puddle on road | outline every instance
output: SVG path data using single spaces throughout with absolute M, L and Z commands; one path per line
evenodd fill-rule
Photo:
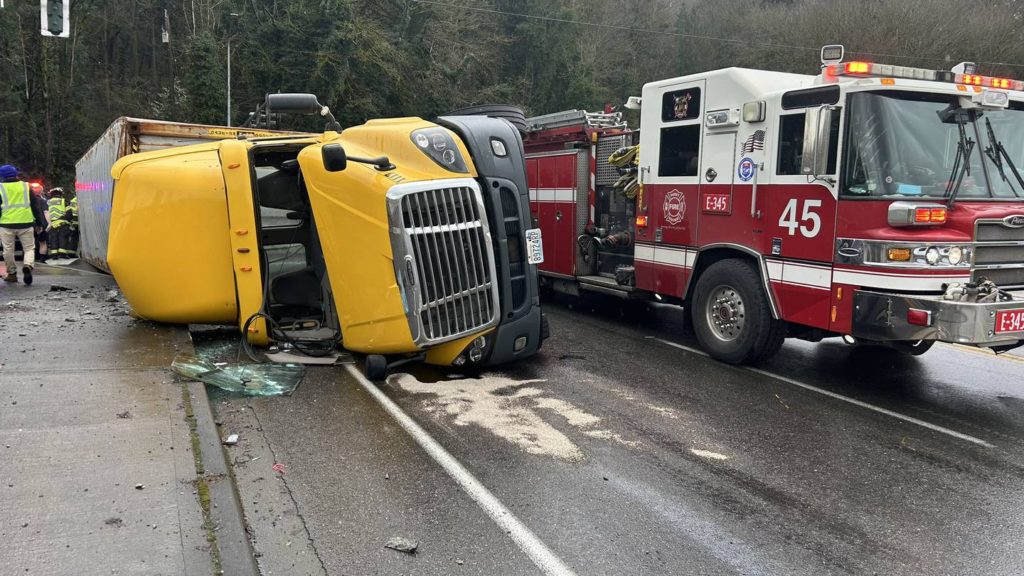
M 489 376 L 477 379 L 459 379 L 426 383 L 409 374 L 395 374 L 388 377 L 388 383 L 412 394 L 431 394 L 437 396 L 424 402 L 425 410 L 435 415 L 444 415 L 455 418 L 453 423 L 458 426 L 477 425 L 533 454 L 551 456 L 569 461 L 581 461 L 584 453 L 566 435 L 544 420 L 542 413 L 553 413 L 563 418 L 566 423 L 589 437 L 617 441 L 628 446 L 639 446 L 638 442 L 625 441 L 620 435 L 596 427 L 602 419 L 566 401 L 545 395 L 546 391 L 530 384 L 540 384 L 545 380 L 527 380 L 519 381 L 497 376 Z

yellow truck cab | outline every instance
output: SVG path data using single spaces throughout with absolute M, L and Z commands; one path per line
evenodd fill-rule
M 538 234 L 532 230 L 521 134 L 505 120 L 481 116 L 452 116 L 430 122 L 417 118 L 374 120 L 341 132 L 222 140 L 124 156 L 112 166 L 113 189 L 106 261 L 133 310 L 143 318 L 172 323 L 235 323 L 254 344 L 285 343 L 312 354 L 342 345 L 347 350 L 368 354 L 367 373 L 379 378 L 386 368 L 386 358 L 420 358 L 431 364 L 462 366 L 498 364 L 534 354 L 547 334 L 537 291 L 536 264 L 543 258 Z

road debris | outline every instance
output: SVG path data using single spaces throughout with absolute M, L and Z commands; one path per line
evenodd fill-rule
M 130 419 L 132 418 L 132 414 L 127 410 L 124 411 L 116 414 L 116 417 L 120 419 Z
M 389 539 L 385 545 L 386 548 L 409 554 L 415 554 L 418 547 L 418 542 L 402 537 L 396 536 Z
M 238 444 L 239 439 L 239 434 L 231 434 L 223 439 L 222 443 L 229 446 Z
M 135 489 L 138 490 L 142 490 L 146 487 L 143 484 L 139 483 L 135 485 Z
M 232 365 L 220 362 L 211 362 L 189 353 L 180 353 L 174 358 L 171 367 L 174 372 L 186 378 L 200 381 L 227 391 L 256 396 L 265 396 L 288 395 L 292 393 L 304 377 L 305 369 L 301 364 L 242 364 Z
M 272 471 L 279 473 L 283 475 L 286 473 L 284 465 L 279 463 L 276 463 L 271 467 Z
M 107 519 L 106 519 L 104 523 L 109 526 L 111 526 L 119 528 L 123 526 L 123 520 L 118 517 L 112 517 Z
M 54 284 L 50 286 L 49 291 L 52 292 L 71 291 L 74 289 L 72 288 L 55 284 Z
M 116 290 L 111 290 L 107 292 L 105 300 L 106 302 L 110 303 L 119 302 L 119 292 Z

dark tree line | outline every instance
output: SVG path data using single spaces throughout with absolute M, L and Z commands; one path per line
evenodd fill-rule
M 817 72 L 817 46 L 838 41 L 865 58 L 898 64 L 946 69 L 964 59 L 982 62 L 982 73 L 1024 77 L 1024 1 L 898 0 L 443 0 L 424 2 L 413 0 L 72 0 L 72 35 L 67 40 L 40 36 L 37 0 L 8 0 L 0 13 L 0 162 L 13 162 L 33 176 L 45 177 L 51 185 L 71 183 L 75 161 L 115 117 L 124 115 L 218 124 L 226 122 L 226 55 L 229 42 L 232 48 L 232 122 L 238 125 L 268 91 L 315 92 L 345 126 L 371 118 L 410 115 L 429 117 L 471 104 L 499 102 L 516 103 L 535 115 L 571 108 L 597 109 L 639 93 L 643 82 L 730 65 L 809 73 Z M 166 10 L 170 42 L 161 41 Z

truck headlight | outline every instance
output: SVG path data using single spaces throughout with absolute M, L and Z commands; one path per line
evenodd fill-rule
M 940 253 L 937 247 L 929 247 L 925 253 L 925 259 L 928 264 L 933 265 L 937 264 L 940 259 Z
M 414 144 L 425 154 L 430 157 L 433 161 L 446 170 L 458 173 L 469 173 L 467 165 L 455 141 L 446 129 L 439 127 L 432 127 L 412 131 L 411 138 Z

